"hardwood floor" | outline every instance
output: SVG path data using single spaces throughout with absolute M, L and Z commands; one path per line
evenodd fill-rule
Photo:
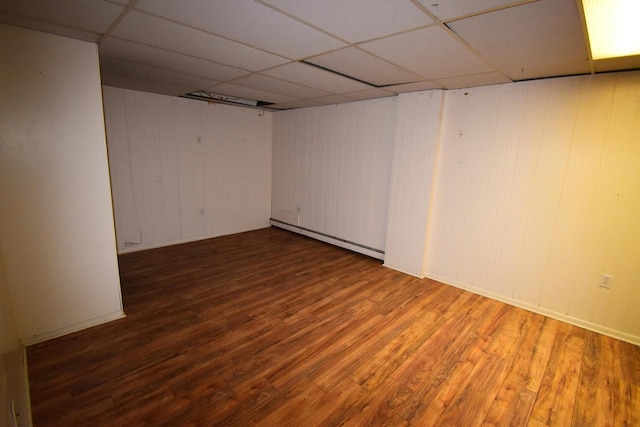
M 263 230 L 120 256 L 120 265 L 126 318 L 27 348 L 34 426 L 135 426 L 139 425 L 202 426 L 220 425 L 365 426 L 503 426 L 640 426 L 640 349 L 635 346 L 429 280 L 420 280 L 383 267 L 380 262 L 278 229 Z

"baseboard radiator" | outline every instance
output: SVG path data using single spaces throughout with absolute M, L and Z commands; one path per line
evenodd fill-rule
M 293 232 L 340 247 L 354 251 L 377 259 L 384 260 L 384 251 L 379 249 L 374 248 L 355 242 L 350 241 L 339 237 L 333 236 L 317 231 L 271 218 L 269 223 L 273 226 Z

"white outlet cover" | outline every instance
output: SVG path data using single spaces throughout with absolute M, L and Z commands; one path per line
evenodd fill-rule
M 613 277 L 612 275 L 604 274 L 601 276 L 600 287 L 607 289 L 611 289 Z

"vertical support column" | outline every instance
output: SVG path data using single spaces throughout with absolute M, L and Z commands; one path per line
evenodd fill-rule
M 418 277 L 424 277 L 430 203 L 436 164 L 444 96 L 444 91 L 440 90 L 433 91 L 399 94 L 398 102 L 388 217 L 385 252 L 385 266 Z

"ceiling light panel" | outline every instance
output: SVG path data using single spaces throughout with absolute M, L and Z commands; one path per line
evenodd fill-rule
M 540 0 L 540 1 L 459 20 L 448 24 L 454 31 L 482 55 L 495 65 L 512 79 L 517 80 L 525 78 L 538 78 L 551 76 L 543 72 L 545 67 L 558 71 L 565 64 L 569 65 L 579 63 L 586 63 L 587 55 L 582 28 L 575 0 Z M 541 70 L 539 74 L 531 73 L 535 69 Z
M 432 24 L 432 20 L 408 0 L 333 0 L 311 1 L 289 0 L 266 0 L 265 2 L 351 43 L 355 43 Z
M 523 1 L 504 0 L 422 0 L 418 1 L 439 19 L 444 21 L 472 14 L 476 14 L 485 11 L 510 5 L 516 3 L 520 3 Z
M 480 59 L 457 40 L 440 27 L 430 27 L 366 43 L 360 44 L 361 48 L 402 67 L 430 79 L 494 71 L 491 67 Z
M 361 50 L 352 47 L 312 58 L 307 61 L 309 62 L 378 86 L 411 82 L 424 79 L 422 77 L 380 59 Z
M 169 50 L 174 52 L 188 55 L 247 70 L 254 71 L 279 65 L 288 61 L 281 57 L 256 49 L 198 30 L 139 12 L 130 11 L 113 32 L 113 36 Z
M 582 0 L 583 4 L 592 56 L 593 60 L 628 56 L 640 54 L 640 26 L 637 21 L 640 16 L 640 1 L 636 0 Z
M 99 34 L 103 33 L 125 8 L 99 0 L 58 0 L 54 1 L 48 0 L 1 0 L 0 5 L 0 10 L 9 12 L 50 23 L 60 24 Z
M 111 37 L 109 37 L 100 45 L 99 50 L 101 57 L 110 57 L 123 59 L 139 63 L 193 75 L 207 77 L 216 80 L 224 81 L 245 75 L 249 72 L 240 69 L 231 67 L 194 57 L 175 53 L 161 49 Z
M 346 46 L 345 44 L 334 38 L 253 0 L 184 0 L 180 1 L 170 0 L 140 0 L 136 5 L 136 9 L 144 10 L 169 19 L 197 28 L 292 59 L 298 59 Z
M 260 73 L 262 74 L 325 91 L 335 93 L 353 92 L 355 91 L 369 89 L 369 85 L 321 69 L 304 63 L 296 62 L 277 67 Z

